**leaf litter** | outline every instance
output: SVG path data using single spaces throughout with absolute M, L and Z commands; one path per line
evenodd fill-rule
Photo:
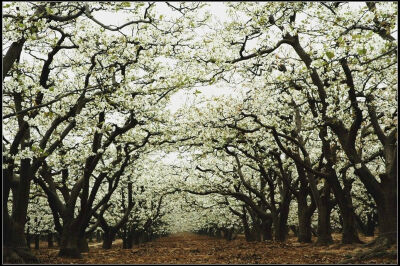
M 229 241 L 222 239 L 189 233 L 178 233 L 135 246 L 131 249 L 122 249 L 122 241 L 116 239 L 111 250 L 103 250 L 100 243 L 89 243 L 90 251 L 82 254 L 82 259 L 59 258 L 57 247 L 47 248 L 42 245 L 40 250 L 32 250 L 42 263 L 51 264 L 170 264 L 333 264 L 338 263 L 349 255 L 364 248 L 362 244 L 340 244 L 340 234 L 334 235 L 334 243 L 326 247 L 316 246 L 311 243 L 298 243 L 296 238 L 292 235 L 284 244 L 270 241 L 260 242 L 246 242 L 244 235 L 239 235 L 236 240 Z M 396 259 L 383 257 L 357 262 L 364 264 L 396 264 Z M 369 242 L 372 238 L 360 237 L 365 241 Z

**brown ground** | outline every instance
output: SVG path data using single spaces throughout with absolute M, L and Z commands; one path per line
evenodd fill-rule
M 33 251 L 42 263 L 49 263 L 53 264 L 57 263 L 72 264 L 76 263 L 87 264 L 235 264 L 333 264 L 345 259 L 346 254 L 352 254 L 360 251 L 365 248 L 361 245 L 357 244 L 351 245 L 344 245 L 340 244 L 340 235 L 334 234 L 335 243 L 327 247 L 317 247 L 310 244 L 301 244 L 296 242 L 296 238 L 291 236 L 287 242 L 282 244 L 267 241 L 263 243 L 252 242 L 250 243 L 246 242 L 243 236 L 238 236 L 236 240 L 230 241 L 188 233 L 180 233 L 158 239 L 152 242 L 145 243 L 130 249 L 122 249 L 122 244 L 120 240 L 115 241 L 112 250 L 103 250 L 100 243 L 90 243 L 90 252 L 82 254 L 83 259 L 69 259 L 57 257 L 58 249 L 56 247 L 52 249 L 46 248 L 46 243 L 41 243 L 41 248 Z M 396 264 L 397 260 L 388 258 L 377 258 L 364 261 L 360 261 L 356 263 L 375 264 Z M 365 241 L 371 241 L 373 238 L 360 237 Z

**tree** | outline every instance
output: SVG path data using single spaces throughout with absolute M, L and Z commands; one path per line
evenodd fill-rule
M 390 242 L 394 241 L 392 233 L 397 231 L 392 225 L 396 219 L 393 203 L 397 193 L 394 187 L 396 168 L 392 163 L 395 156 L 396 130 L 389 125 L 387 135 L 379 134 L 378 121 L 369 102 L 375 97 L 371 97 L 387 84 L 395 84 L 382 77 L 383 72 L 390 77 L 397 71 L 395 67 L 396 58 L 390 55 L 396 51 L 393 45 L 395 38 L 391 35 L 395 22 L 395 14 L 397 9 L 393 7 L 390 12 L 377 11 L 376 5 L 357 5 L 349 9 L 347 5 L 331 6 L 299 3 L 288 5 L 278 3 L 270 4 L 242 4 L 232 4 L 232 12 L 241 14 L 250 19 L 242 22 L 232 21 L 227 28 L 217 31 L 218 39 L 231 46 L 231 52 L 224 58 L 220 59 L 221 64 L 214 64 L 211 53 L 204 52 L 197 60 L 206 64 L 213 64 L 217 67 L 216 76 L 228 80 L 234 70 L 237 74 L 240 68 L 243 80 L 247 79 L 246 75 L 250 74 L 254 86 L 258 80 L 262 87 L 277 85 L 292 92 L 298 90 L 299 99 L 294 99 L 296 103 L 307 102 L 319 130 L 318 134 L 323 147 L 327 173 L 326 179 L 330 184 L 340 208 L 344 221 L 344 242 L 358 241 L 355 233 L 354 220 L 350 198 L 344 197 L 335 167 L 333 146 L 335 137 L 350 163 L 356 168 L 355 172 L 373 197 L 380 211 L 378 216 L 385 220 L 380 223 L 381 236 Z M 356 145 L 364 139 L 358 135 L 363 124 L 368 128 L 375 123 L 373 135 L 380 136 L 380 148 L 385 155 L 386 170 L 381 184 L 379 174 L 372 174 L 367 165 L 377 158 L 376 154 Z M 391 120 L 396 114 L 393 102 L 389 100 L 390 104 L 381 118 L 386 117 Z M 290 19 L 292 13 L 304 13 L 305 19 L 301 21 Z M 250 38 L 259 42 L 245 54 Z M 320 34 L 314 40 L 314 45 L 308 43 L 308 36 L 313 36 L 314 30 Z M 275 71 L 274 66 L 285 64 L 287 71 Z M 394 100 L 394 85 L 388 91 Z M 307 17 L 308 11 L 315 12 L 315 17 Z M 313 22 L 319 23 L 317 28 L 311 29 Z M 282 36 L 276 40 L 268 37 L 274 35 Z M 264 71 L 271 71 L 271 75 L 263 75 Z M 350 112 L 344 112 L 350 105 Z M 384 212 L 390 209 L 390 214 Z M 366 98 L 362 103 L 361 98 Z M 276 55 L 273 59 L 270 55 Z
M 169 16 L 166 23 L 162 23 L 162 16 L 155 16 L 155 4 L 134 4 L 134 18 L 119 27 L 105 25 L 92 14 L 96 11 L 115 8 L 120 11 L 130 12 L 129 5 L 122 3 L 79 4 L 48 3 L 39 5 L 28 3 L 22 5 L 14 3 L 7 6 L 5 43 L 13 42 L 8 53 L 4 56 L 5 65 L 4 80 L 6 109 L 3 115 L 7 132 L 3 139 L 3 149 L 6 161 L 4 192 L 4 199 L 8 199 L 12 186 L 14 206 L 11 218 L 3 200 L 6 233 L 5 246 L 13 258 L 16 247 L 27 261 L 34 260 L 29 251 L 17 248 L 26 246 L 23 234 L 31 180 L 37 175 L 39 169 L 75 128 L 79 132 L 84 125 L 96 126 L 93 118 L 84 122 L 83 118 L 89 114 L 100 117 L 105 108 L 114 109 L 111 113 L 102 114 L 108 116 L 119 111 L 127 117 L 127 110 L 136 108 L 145 113 L 148 109 L 145 103 L 165 105 L 171 92 L 183 87 L 191 79 L 182 74 L 186 68 L 174 67 L 176 75 L 165 77 L 170 68 L 168 64 L 158 62 L 155 58 L 167 58 L 174 54 L 178 57 L 175 49 L 192 36 L 181 34 L 186 30 L 175 24 L 186 20 L 185 14 L 196 11 L 197 4 L 189 4 L 190 8 L 186 10 L 177 10 L 182 16 L 177 19 Z M 93 169 L 89 169 L 90 163 L 95 166 L 101 155 L 89 158 L 86 162 L 88 167 L 83 179 L 74 191 L 71 204 L 75 202 L 74 198 L 83 188 L 83 192 L 88 192 L 88 179 Z M 116 129 L 102 148 L 107 148 L 117 136 L 136 125 L 134 116 L 141 116 L 138 111 L 128 118 L 126 128 Z M 125 104 L 116 105 L 114 100 L 125 98 Z M 129 28 L 138 31 L 133 35 L 126 35 Z M 172 37 L 156 43 L 161 35 Z M 16 165 L 14 156 L 21 160 L 21 166 Z M 192 21 L 189 28 L 196 27 L 196 21 Z M 21 46 L 26 53 L 21 54 Z M 64 107 L 72 104 L 69 110 Z M 14 63 L 21 57 L 18 65 Z

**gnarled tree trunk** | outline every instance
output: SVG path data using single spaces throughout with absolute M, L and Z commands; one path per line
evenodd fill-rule
M 323 194 L 320 200 L 320 205 L 318 209 L 318 221 L 317 238 L 316 245 L 328 245 L 334 242 L 333 241 L 331 234 L 330 217 L 332 207 L 329 201 L 330 188 L 328 184 L 325 184 Z
M 81 258 L 81 252 L 88 252 L 88 244 L 85 238 L 81 234 L 78 225 L 76 221 L 70 220 L 64 220 L 63 230 L 61 236 L 60 246 L 60 250 L 58 256 L 62 257 L 77 258 Z
M 315 210 L 316 206 L 315 204 L 312 204 L 312 206 L 307 206 L 307 202 L 305 197 L 304 199 L 298 199 L 298 218 L 299 224 L 297 238 L 298 236 L 298 242 L 303 243 L 310 243 L 312 242 L 311 235 L 312 237 L 311 228 L 311 218 Z
M 396 180 L 392 178 L 389 182 L 382 180 L 383 202 L 377 206 L 378 214 L 378 227 L 379 231 L 378 234 L 378 238 L 383 238 L 387 239 L 389 245 L 397 243 L 397 191 L 393 187 L 397 187 Z
M 111 249 L 113 240 L 115 236 L 115 232 L 112 231 L 112 230 L 108 230 L 110 231 L 104 233 L 103 237 L 103 241 L 102 248 L 105 249 Z
M 17 224 L 11 220 L 8 215 L 3 215 L 4 219 L 3 227 L 4 225 L 3 254 L 3 261 L 6 263 L 18 264 L 35 263 L 39 263 L 39 261 L 33 254 L 27 245 L 23 226 Z

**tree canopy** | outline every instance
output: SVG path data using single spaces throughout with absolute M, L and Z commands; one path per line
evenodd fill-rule
M 104 233 L 103 248 L 111 248 L 112 239 L 118 236 L 124 238 L 124 247 L 130 248 L 135 239 L 149 238 L 179 230 L 213 233 L 223 230 L 226 237 L 234 232 L 243 232 L 249 241 L 271 239 L 285 242 L 289 228 L 293 227 L 300 242 L 310 242 L 313 229 L 318 238 L 317 244 L 326 245 L 332 242 L 331 230 L 340 230 L 343 243 L 360 243 L 359 232 L 372 235 L 378 227 L 378 243 L 387 246 L 397 242 L 397 2 L 228 2 L 224 3 L 180 2 L 45 2 L 11 2 L 3 4 L 3 213 L 4 248 L 7 260 L 15 262 L 37 262 L 26 246 L 25 231 L 54 232 L 60 236 L 60 256 L 79 257 L 88 249 L 86 238 L 98 230 Z M 185 104 L 176 103 L 177 96 L 182 97 Z

